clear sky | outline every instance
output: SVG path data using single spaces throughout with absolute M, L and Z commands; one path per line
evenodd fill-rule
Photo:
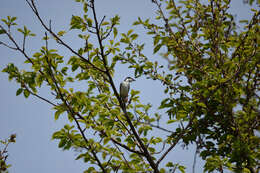
M 17 142 L 9 146 L 9 152 L 8 163 L 11 163 L 10 173 L 25 173 L 35 172 L 39 173 L 54 172 L 61 172 L 65 173 L 74 172 L 83 172 L 87 167 L 83 161 L 74 161 L 76 155 L 74 151 L 63 151 L 57 148 L 57 141 L 52 141 L 51 137 L 53 133 L 63 127 L 66 122 L 66 118 L 62 118 L 55 122 L 54 119 L 54 112 L 49 105 L 31 96 L 27 100 L 22 96 L 15 96 L 16 91 L 19 87 L 14 81 L 9 83 L 7 74 L 0 72 L 0 137 L 2 139 L 6 138 L 12 133 L 17 133 Z M 101 18 L 104 14 L 108 17 L 117 14 L 121 17 L 121 24 L 118 31 L 124 32 L 132 28 L 132 23 L 140 16 L 144 18 L 148 18 L 154 16 L 155 12 L 155 8 L 150 0 L 96 0 L 97 13 Z M 0 9 L 0 17 L 13 16 L 19 17 L 17 23 L 22 28 L 25 24 L 34 34 L 35 32 L 38 36 L 27 41 L 27 49 L 31 55 L 41 47 L 44 43 L 41 39 L 44 35 L 42 28 L 29 7 L 24 0 L 1 0 Z M 81 14 L 81 5 L 71 0 L 38 0 L 37 3 L 41 16 L 48 20 L 51 19 L 54 31 L 64 30 L 68 30 L 71 16 Z M 163 97 L 163 91 L 159 84 L 145 79 L 139 79 L 132 87 L 137 90 L 141 91 L 141 100 L 145 103 L 151 102 L 155 110 L 159 105 L 160 101 Z M 191 172 L 194 152 L 194 146 L 187 149 L 183 149 L 179 147 L 173 150 L 167 159 L 187 166 L 187 173 Z M 6 48 L 0 45 L 0 71 L 11 61 L 20 67 L 27 68 L 27 66 L 23 65 L 24 57 L 12 50 Z M 242 3 L 242 0 L 233 0 L 231 11 L 237 15 L 240 19 L 248 19 L 250 15 L 249 11 L 250 7 Z M 133 71 L 129 70 L 121 65 L 116 68 L 115 79 L 117 86 L 127 75 L 134 76 Z M 148 46 L 146 50 L 147 55 L 165 63 L 161 57 L 152 55 L 152 50 L 149 46 L 151 39 L 143 34 L 140 41 L 148 42 Z M 71 34 L 65 39 L 73 48 L 77 48 L 83 44 L 78 40 L 76 35 Z M 71 54 L 59 46 L 51 44 L 51 48 L 58 49 L 60 54 L 68 58 Z M 197 172 L 202 172 L 202 162 L 198 159 L 196 167 Z M 48 90 L 49 89 L 45 88 L 40 91 L 40 95 L 49 97 Z M 14 36 L 21 42 L 22 35 L 14 31 Z M 144 29 L 140 27 L 136 27 L 136 32 L 144 33 Z M 5 40 L 1 34 L 0 40 Z M 84 88 L 84 86 L 79 86 L 79 88 Z

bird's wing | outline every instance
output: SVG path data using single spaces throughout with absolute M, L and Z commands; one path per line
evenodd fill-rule
M 129 93 L 130 88 L 130 84 L 129 86 L 128 84 L 127 93 Z
M 122 87 L 122 83 L 120 83 L 120 95 L 122 98 L 122 91 L 123 91 Z

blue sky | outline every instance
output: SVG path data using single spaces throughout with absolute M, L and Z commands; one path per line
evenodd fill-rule
M 74 172 L 83 172 L 87 166 L 81 161 L 74 161 L 76 155 L 74 151 L 63 151 L 58 149 L 56 140 L 52 142 L 51 137 L 53 133 L 63 127 L 66 122 L 66 118 L 62 118 L 55 122 L 54 119 L 54 112 L 49 105 L 31 96 L 27 100 L 22 96 L 16 96 L 15 93 L 19 86 L 14 82 L 9 82 L 6 74 L 0 72 L 0 106 L 1 110 L 0 119 L 0 139 L 6 138 L 12 133 L 17 133 L 17 142 L 9 146 L 9 153 L 8 162 L 13 165 L 10 169 L 10 173 L 36 172 L 40 173 L 53 172 L 61 172 L 65 173 Z M 140 16 L 144 18 L 148 18 L 154 16 L 155 8 L 150 0 L 108 0 L 97 0 L 97 13 L 101 18 L 104 14 L 108 18 L 118 13 L 121 18 L 121 24 L 119 28 L 119 32 L 125 32 L 134 27 L 131 24 Z M 41 39 L 44 35 L 43 30 L 36 18 L 24 0 L 2 0 L 0 8 L 0 18 L 8 16 L 18 16 L 17 22 L 20 27 L 27 26 L 32 32 L 37 34 L 38 36 L 29 40 L 26 48 L 31 55 L 41 47 L 44 43 Z M 37 3 L 41 16 L 48 20 L 51 19 L 53 28 L 56 31 L 69 29 L 69 25 L 72 14 L 77 15 L 81 15 L 81 5 L 71 0 L 42 0 Z M 162 89 L 158 83 L 144 79 L 139 79 L 132 87 L 137 90 L 141 91 L 141 100 L 145 103 L 151 102 L 155 109 L 159 106 L 159 101 L 163 98 Z M 194 150 L 194 146 L 187 149 L 183 149 L 179 147 L 172 151 L 167 159 L 187 166 L 187 172 L 191 172 Z M 12 50 L 0 46 L 1 57 L 0 67 L 1 72 L 7 63 L 14 62 L 18 67 L 27 68 L 23 63 L 24 57 Z M 244 19 L 248 19 L 250 15 L 249 6 L 242 3 L 242 0 L 233 0 L 231 11 L 236 14 L 238 18 Z M 121 80 L 130 74 L 134 75 L 132 71 L 121 65 L 116 68 L 115 79 L 117 86 Z M 141 34 L 140 41 L 148 42 L 146 50 L 147 55 L 165 63 L 159 56 L 153 56 L 150 44 L 151 38 Z M 73 48 L 77 48 L 83 44 L 72 33 L 65 39 Z M 51 48 L 58 49 L 60 54 L 68 58 L 71 54 L 63 48 L 54 44 L 50 44 Z M 198 159 L 196 168 L 197 172 L 202 172 L 202 162 Z M 49 97 L 48 89 L 44 88 L 40 91 L 40 95 Z M 21 44 L 22 35 L 14 31 L 14 37 L 18 39 Z M 135 28 L 137 32 L 144 34 L 144 29 L 140 27 Z M 1 35 L 0 40 L 6 40 Z M 79 86 L 79 88 L 84 88 L 84 86 Z

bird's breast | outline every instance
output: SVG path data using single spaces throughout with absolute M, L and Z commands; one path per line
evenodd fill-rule
M 128 96 L 129 88 L 129 84 L 128 84 L 124 82 L 121 83 L 120 92 L 121 96 L 126 97 Z

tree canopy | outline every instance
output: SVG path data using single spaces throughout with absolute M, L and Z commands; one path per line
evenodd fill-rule
M 116 15 L 108 19 L 102 14 L 97 14 L 95 0 L 75 0 L 83 5 L 82 16 L 72 15 L 68 32 L 64 30 L 57 32 L 51 21 L 47 22 L 39 13 L 37 3 L 33 0 L 25 0 L 45 31 L 44 36 L 45 43 L 39 51 L 32 53 L 27 50 L 28 38 L 36 35 L 26 26 L 21 28 L 16 26 L 16 17 L 6 16 L 0 24 L 0 36 L 6 36 L 9 41 L 5 42 L 0 40 L 0 44 L 22 54 L 25 59 L 25 63 L 30 65 L 30 69 L 22 69 L 11 62 L 2 71 L 8 73 L 10 80 L 15 80 L 20 86 L 15 95 L 23 94 L 25 98 L 33 96 L 53 106 L 55 112 L 54 119 L 67 115 L 68 123 L 61 129 L 53 134 L 53 138 L 59 141 L 58 147 L 67 150 L 74 149 L 79 151 L 76 159 L 83 159 L 88 168 L 85 172 L 174 172 L 178 170 L 185 173 L 185 166 L 169 161 L 166 165 L 162 162 L 173 149 L 180 143 L 187 147 L 195 144 L 200 157 L 205 161 L 204 172 L 223 171 L 258 173 L 260 168 L 260 150 L 259 125 L 260 121 L 259 98 L 259 82 L 260 54 L 258 45 L 260 40 L 259 25 L 259 10 L 251 8 L 252 19 L 237 21 L 235 15 L 229 12 L 231 0 L 211 0 L 207 1 L 191 0 L 180 1 L 168 0 L 151 0 L 151 4 L 158 9 L 150 19 L 144 19 L 140 16 L 133 24 L 132 29 L 125 33 L 119 33 L 120 21 L 120 16 Z M 134 71 L 135 78 L 145 77 L 155 82 L 159 81 L 164 91 L 165 98 L 157 109 L 164 113 L 149 113 L 153 105 L 141 103 L 139 96 L 141 91 L 132 89 L 127 104 L 122 100 L 114 80 L 114 73 L 118 64 L 124 64 Z M 135 32 L 135 27 L 142 27 L 146 30 L 146 34 L 153 39 L 153 54 L 157 56 L 156 61 L 144 54 L 145 44 L 138 39 L 139 33 Z M 72 30 L 76 30 L 79 38 L 83 40 L 85 45 L 74 50 L 63 36 Z M 69 58 L 59 54 L 59 50 L 53 49 L 49 44 L 52 40 L 65 48 L 72 54 Z M 39 91 L 43 86 L 48 86 L 52 99 L 39 95 Z M 87 89 L 83 91 L 76 91 L 72 86 L 83 81 Z M 23 41 L 20 45 L 13 36 L 13 31 L 22 33 Z M 168 134 L 156 136 L 154 131 L 161 131 Z M 160 63 L 163 59 L 167 60 L 167 66 Z M 248 4 L 258 3 L 251 0 Z

